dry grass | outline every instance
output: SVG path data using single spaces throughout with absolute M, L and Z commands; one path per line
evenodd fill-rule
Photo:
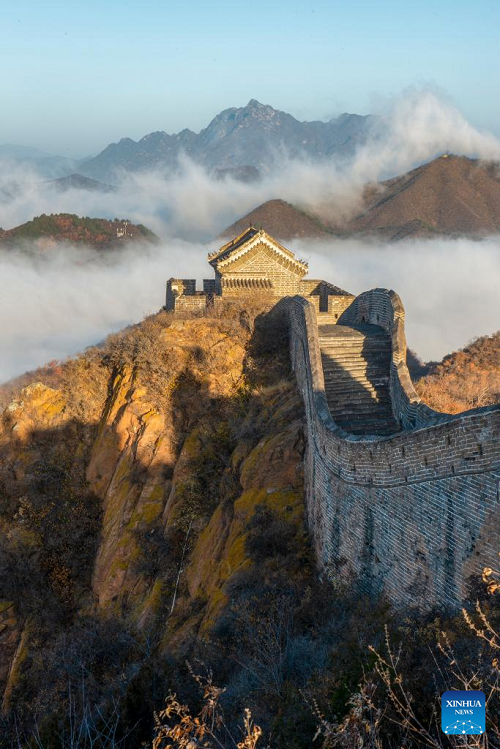
M 484 336 L 476 339 L 463 349 L 447 356 L 434 368 L 433 372 L 417 381 L 415 388 L 423 401 L 436 410 L 448 413 L 456 413 L 473 408 L 491 405 L 500 402 L 500 331 L 490 336 Z

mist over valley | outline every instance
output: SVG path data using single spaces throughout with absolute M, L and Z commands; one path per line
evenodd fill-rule
M 219 154 L 208 168 L 179 147 L 159 170 L 146 161 L 131 171 L 122 163 L 116 185 L 73 174 L 48 181 L 40 180 L 32 169 L 19 161 L 0 171 L 0 264 L 4 287 L 0 308 L 3 321 L 1 380 L 9 378 L 54 359 L 63 358 L 160 308 L 164 302 L 164 283 L 169 276 L 202 278 L 207 275 L 206 252 L 222 243 L 217 235 L 233 236 L 251 223 L 265 228 L 309 260 L 312 277 L 322 277 L 354 293 L 377 286 L 398 289 L 407 309 L 409 345 L 425 360 L 438 359 L 474 337 L 500 328 L 500 304 L 494 287 L 500 271 L 499 239 L 494 235 L 500 228 L 499 141 L 472 128 L 458 112 L 431 92 L 423 90 L 404 93 L 376 129 L 363 125 L 363 137 L 349 141 L 340 158 L 333 146 L 328 153 L 315 140 L 315 153 L 297 150 L 293 158 L 275 144 L 285 144 L 289 126 L 300 129 L 302 123 L 252 101 L 244 110 L 226 110 L 200 137 L 206 153 Z M 145 226 L 160 238 L 157 246 L 136 245 L 130 229 L 125 242 L 115 241 L 116 218 Z M 258 180 L 241 180 L 230 170 L 241 164 L 241 153 L 234 162 L 222 154 L 232 148 L 236 138 L 251 167 L 259 169 Z M 51 218 L 51 214 L 77 214 L 96 232 L 95 219 L 108 219 L 106 233 L 93 235 L 67 226 L 84 226 L 80 219 Z M 266 172 L 262 168 L 263 151 L 250 148 L 255 131 L 274 155 Z M 91 247 L 113 245 L 116 249 L 105 258 Z M 158 148 L 157 138 L 148 138 L 150 155 Z M 448 149 L 480 160 L 446 155 Z M 327 132 L 312 122 L 307 132 Z M 228 169 L 222 177 L 213 170 L 224 167 Z M 429 162 L 402 176 L 402 171 Z M 111 171 L 98 175 L 106 180 Z

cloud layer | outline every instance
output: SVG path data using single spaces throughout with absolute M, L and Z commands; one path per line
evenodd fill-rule
M 0 168 L 0 198 L 3 188 L 11 193 L 15 185 L 18 194 L 8 203 L 0 203 L 0 227 L 11 228 L 43 213 L 67 212 L 96 217 L 127 218 L 144 224 L 163 237 L 177 237 L 194 241 L 207 241 L 219 233 L 228 225 L 264 201 L 278 197 L 314 211 L 331 220 L 343 220 L 359 208 L 362 188 L 367 183 L 399 174 L 446 151 L 486 159 L 500 159 L 500 141 L 490 134 L 478 130 L 468 123 L 458 110 L 441 95 L 425 89 L 408 91 L 389 105 L 384 117 L 385 125 L 382 135 L 376 136 L 358 150 L 353 158 L 343 162 L 313 163 L 303 160 L 283 160 L 280 167 L 264 177 L 260 183 L 246 184 L 229 179 L 222 181 L 213 180 L 201 167 L 186 159 L 182 159 L 179 172 L 169 178 L 159 173 L 125 174 L 117 192 L 107 194 L 77 190 L 59 193 L 39 182 L 33 174 L 19 168 L 9 170 Z
M 54 358 L 63 358 L 158 309 L 164 302 L 164 280 L 171 275 L 201 278 L 212 273 L 207 266 L 205 243 L 235 220 L 267 199 L 278 197 L 318 212 L 331 219 L 343 219 L 358 208 L 363 184 L 401 172 L 444 151 L 500 161 L 500 141 L 473 128 L 452 105 L 434 91 L 409 91 L 391 105 L 384 136 L 365 145 L 348 163 L 313 164 L 298 160 L 284 162 L 280 168 L 256 184 L 215 180 L 187 159 L 182 162 L 180 172 L 169 179 L 159 174 L 127 175 L 116 193 L 104 194 L 73 190 L 60 194 L 37 182 L 32 173 L 0 171 L 0 197 L 4 188 L 16 193 L 9 202 L 0 203 L 0 226 L 10 228 L 43 213 L 70 212 L 82 215 L 126 218 L 143 223 L 162 237 L 162 243 L 156 248 L 130 247 L 107 263 L 97 262 L 92 251 L 62 247 L 38 263 L 18 252 L 0 252 L 0 277 L 3 285 L 0 300 L 0 382 Z M 500 269 L 500 239 L 494 238 L 483 242 L 434 240 L 406 242 L 396 246 L 356 241 L 292 243 L 292 248 L 310 259 L 311 275 L 329 280 L 355 293 L 376 286 L 392 287 L 399 292 L 406 307 L 409 344 L 425 359 L 436 358 L 463 345 L 473 336 L 495 331 L 500 325 L 500 298 L 496 290 Z
M 0 276 L 4 285 L 0 301 L 0 351 L 0 382 L 56 358 L 63 358 L 103 339 L 107 334 L 158 310 L 164 302 L 164 281 L 171 275 L 200 278 L 212 274 L 206 262 L 206 249 L 203 245 L 172 240 L 145 252 L 144 247 L 131 247 L 118 255 L 116 262 L 106 264 L 91 258 L 93 253 L 63 247 L 52 253 L 49 258 L 37 263 L 23 254 L 0 254 Z M 290 243 L 293 250 L 309 258 L 311 276 L 326 279 L 354 293 L 378 286 L 394 288 L 400 295 L 406 308 L 408 344 L 424 359 L 435 359 L 467 343 L 471 337 L 500 330 L 500 298 L 497 287 L 500 274 L 500 237 L 481 242 L 462 240 L 415 241 L 397 245 L 348 241 Z

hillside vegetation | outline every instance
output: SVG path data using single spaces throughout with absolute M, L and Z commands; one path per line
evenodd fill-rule
M 38 380 L 20 390 L 4 411 L 0 436 L 0 589 L 1 635 L 0 671 L 4 716 L 4 742 L 20 721 L 27 736 L 36 729 L 44 746 L 58 747 L 74 708 L 79 720 L 88 711 L 90 720 L 100 725 L 118 709 L 120 732 L 132 731 L 130 747 L 151 735 L 153 713 L 173 685 L 187 697 L 194 692 L 184 660 L 205 659 L 229 688 L 236 713 L 250 698 L 262 722 L 269 725 L 277 713 L 289 669 L 309 678 L 315 661 L 293 664 L 281 654 L 279 640 L 268 655 L 280 663 L 260 662 L 260 648 L 271 635 L 276 618 L 281 618 L 284 636 L 305 654 L 312 649 L 321 615 L 322 586 L 317 580 L 304 526 L 302 463 L 302 403 L 289 374 L 286 338 L 278 326 L 270 331 L 271 338 L 252 334 L 247 309 L 242 318 L 174 320 L 164 312 L 111 339 L 104 345 L 51 370 L 50 386 Z
M 250 298 L 216 317 L 178 318 L 162 311 L 63 364 L 53 364 L 10 394 L 0 424 L 0 746 L 10 749 L 136 749 L 149 746 L 155 729 L 154 712 L 162 709 L 168 694 L 178 694 L 179 708 L 170 700 L 163 737 L 175 726 L 177 740 L 157 742 L 157 749 L 204 746 L 180 740 L 190 726 L 199 731 L 188 715 L 199 715 L 217 732 L 217 742 L 205 735 L 205 747 L 234 747 L 245 708 L 265 733 L 256 748 L 311 749 L 316 732 L 321 749 L 412 746 L 418 720 L 438 740 L 433 708 L 451 677 L 450 652 L 436 642 L 448 637 L 466 674 L 474 672 L 475 686 L 485 689 L 495 675 L 489 651 L 462 620 L 435 611 L 423 620 L 406 611 L 393 614 L 384 600 L 369 600 L 359 592 L 356 579 L 340 581 L 334 571 L 320 580 L 305 523 L 303 406 L 290 367 L 285 323 Z M 405 725 L 390 694 L 403 687 L 413 696 L 413 718 Z M 476 588 L 493 627 L 499 625 L 499 610 L 480 582 Z M 396 668 L 383 669 L 388 647 L 401 648 Z M 499 710 L 496 693 L 490 702 L 493 722 Z M 224 718 L 215 718 L 214 703 L 224 710 Z
M 62 214 L 43 214 L 24 224 L 9 230 L 0 230 L 0 248 L 27 245 L 34 245 L 41 249 L 46 248 L 61 242 L 76 244 L 84 244 L 92 247 L 105 249 L 119 246 L 130 241 L 154 243 L 158 238 L 142 224 L 135 225 L 125 220 L 114 219 L 112 222 L 106 219 L 82 217 L 72 214 L 60 213 Z
M 476 407 L 491 405 L 500 402 L 500 331 L 489 336 L 483 336 L 474 340 L 463 349 L 445 356 L 440 363 L 432 365 L 430 373 L 420 378 L 416 384 L 416 389 L 421 398 L 429 405 L 437 410 L 450 413 L 456 413 Z

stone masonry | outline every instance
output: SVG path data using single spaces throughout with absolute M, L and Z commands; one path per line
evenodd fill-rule
M 472 580 L 479 577 L 485 567 L 496 567 L 500 548 L 500 405 L 452 415 L 435 412 L 419 400 L 407 369 L 403 305 L 395 292 L 377 288 L 355 297 L 327 282 L 305 278 L 308 265 L 263 231 L 251 227 L 208 257 L 216 278 L 203 281 L 203 291 L 198 291 L 193 279 L 170 279 L 167 284 L 166 308 L 177 313 L 202 313 L 217 302 L 241 299 L 246 294 L 266 293 L 289 321 L 291 358 L 305 406 L 307 441 L 305 464 L 307 514 L 320 568 L 369 593 L 386 595 L 396 606 L 434 607 L 457 607 L 469 595 Z
M 326 320 L 336 321 L 354 297 L 341 289 L 324 281 L 305 278 L 308 271 L 307 263 L 296 257 L 293 253 L 264 231 L 251 227 L 207 257 L 214 271 L 215 279 L 203 279 L 203 291 L 196 290 L 196 280 L 171 278 L 167 282 L 166 309 L 178 313 L 202 313 L 222 299 L 227 302 L 240 300 L 246 295 L 268 296 L 275 301 L 286 296 L 298 294 L 311 299 L 318 313 Z
M 388 375 L 390 397 L 397 431 L 389 436 L 348 433 L 333 421 L 327 402 L 316 314 L 312 303 L 298 296 L 283 300 L 277 307 L 288 314 L 292 363 L 305 404 L 307 436 L 306 475 L 308 523 L 313 536 L 320 568 L 360 587 L 367 593 L 386 595 L 394 604 L 419 607 L 458 607 L 470 591 L 471 576 L 480 576 L 484 566 L 496 567 L 500 548 L 500 406 L 477 409 L 454 416 L 435 412 L 420 401 L 413 388 L 405 362 L 404 309 L 396 293 L 381 288 L 359 295 L 338 319 L 341 326 L 376 325 L 389 335 L 392 351 Z

